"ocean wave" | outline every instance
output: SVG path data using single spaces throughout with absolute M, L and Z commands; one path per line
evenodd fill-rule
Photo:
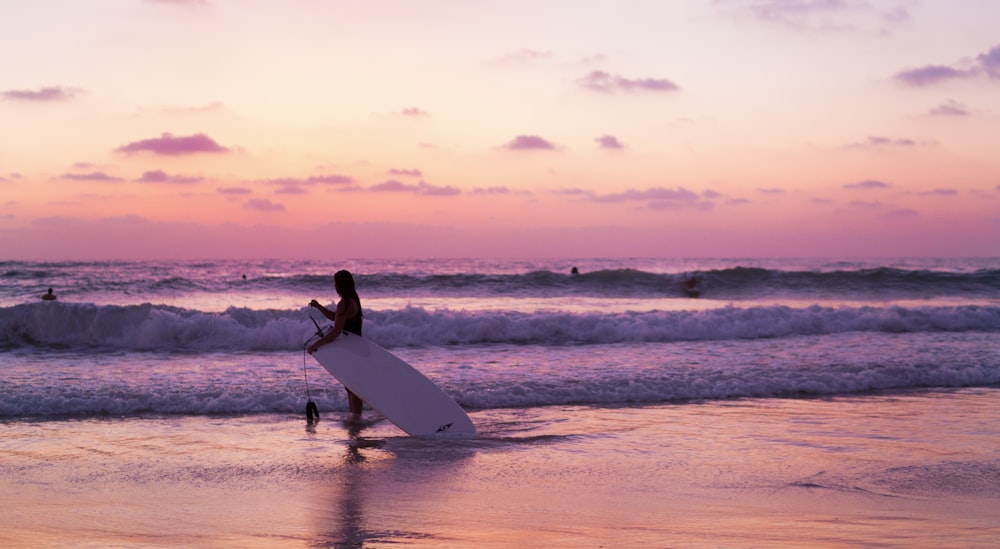
M 807 307 L 769 306 L 740 308 L 733 306 L 697 311 L 664 311 L 616 313 L 520 312 L 429 310 L 417 307 L 383 311 L 365 310 L 365 335 L 385 347 L 468 345 L 498 343 L 554 345 L 653 342 L 745 340 L 854 332 L 886 332 L 890 333 L 1000 331 L 1000 306 L 904 307 L 900 306 L 828 307 L 815 305 Z M 232 307 L 219 314 L 151 304 L 119 306 L 54 302 L 25 304 L 0 309 L 0 350 L 33 347 L 64 349 L 91 348 L 172 353 L 227 351 L 271 351 L 300 349 L 314 330 L 308 307 L 297 310 L 258 310 Z
M 878 392 L 905 392 L 925 388 L 1000 387 L 1000 369 L 990 348 L 993 334 L 880 336 L 843 334 L 787 341 L 759 340 L 728 347 L 702 343 L 615 345 L 600 353 L 578 348 L 563 352 L 547 348 L 519 350 L 504 346 L 486 346 L 478 351 L 464 354 L 445 349 L 424 351 L 408 357 L 462 406 L 469 411 L 516 407 L 590 405 L 638 405 L 746 398 L 776 398 L 851 395 Z M 0 418 L 128 417 L 151 415 L 181 415 L 194 416 L 273 413 L 304 414 L 306 398 L 303 370 L 298 369 L 299 352 L 248 355 L 199 355 L 170 361 L 169 374 L 157 359 L 144 359 L 133 354 L 97 360 L 90 355 L 49 356 L 33 368 L 20 366 L 15 376 L 0 377 Z M 342 385 L 308 358 L 309 396 L 325 415 L 346 413 L 347 406 Z M 844 351 L 861 347 L 862 352 Z
M 581 296 L 646 298 L 685 297 L 684 282 L 695 276 L 705 297 L 736 301 L 778 296 L 824 296 L 843 299 L 924 299 L 934 297 L 1000 299 L 1000 269 L 913 269 L 893 267 L 866 267 L 840 263 L 813 269 L 781 269 L 739 265 L 668 273 L 629 267 L 593 269 L 573 276 L 568 272 L 528 267 L 524 272 L 439 272 L 398 270 L 359 270 L 354 274 L 364 297 L 424 296 L 523 297 Z M 57 293 L 75 301 L 122 303 L 115 296 L 139 296 L 155 304 L 158 298 L 194 294 L 239 295 L 246 294 L 327 295 L 333 287 L 332 271 L 324 267 L 279 263 L 245 264 L 151 264 L 141 263 L 49 264 L 0 262 L 0 300 L 34 299 L 49 286 L 56 286 Z

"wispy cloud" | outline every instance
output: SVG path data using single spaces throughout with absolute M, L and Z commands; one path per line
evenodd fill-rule
M 845 146 L 845 148 L 852 149 L 876 149 L 899 148 L 909 148 L 934 145 L 933 141 L 920 141 L 910 138 L 896 138 L 881 136 L 868 136 L 865 141 L 850 144 Z
M 190 177 L 178 175 L 170 175 L 162 170 L 152 170 L 144 172 L 142 176 L 134 181 L 148 183 L 190 184 L 198 183 L 204 180 L 200 177 Z
M 305 194 L 307 191 L 303 188 L 319 185 L 352 185 L 355 181 L 352 177 L 338 174 L 324 174 L 326 175 L 313 176 L 306 178 L 277 178 L 260 180 L 259 182 L 267 185 L 278 186 L 282 188 L 275 192 L 282 194 Z
M 45 87 L 34 90 L 8 90 L 0 92 L 0 96 L 7 100 L 30 102 L 52 102 L 65 101 L 73 98 L 79 94 L 81 90 L 73 88 L 55 86 L 53 87 Z
M 784 189 L 776 188 L 757 188 L 756 191 L 761 194 L 772 195 L 783 195 L 787 193 Z
M 594 202 L 605 203 L 624 203 L 637 202 L 644 203 L 649 209 L 683 209 L 687 208 L 700 209 L 711 209 L 715 203 L 694 192 L 682 187 L 670 188 L 656 187 L 647 189 L 631 189 L 618 193 L 601 194 L 579 189 L 564 189 L 556 192 L 570 196 L 579 196 Z
M 908 218 L 919 217 L 920 215 L 917 211 L 909 208 L 899 208 L 890 211 L 886 213 L 886 217 L 891 218 Z
M 554 144 L 538 136 L 532 135 L 519 135 L 509 142 L 503 145 L 504 149 L 512 151 L 535 150 L 553 150 L 556 148 Z
M 609 135 L 605 134 L 595 139 L 601 149 L 621 149 L 625 147 L 616 137 Z
M 881 210 L 886 207 L 879 201 L 873 201 L 855 200 L 848 203 L 848 206 L 852 208 L 868 210 Z
M 89 173 L 80 174 L 74 173 L 66 173 L 61 175 L 60 178 L 67 180 L 97 182 L 121 182 L 125 180 L 122 178 L 109 175 L 103 172 L 93 172 Z
M 907 86 L 914 87 L 922 87 L 929 86 L 952 80 L 970 79 L 984 77 L 991 80 L 1000 79 L 1000 44 L 987 51 L 976 56 L 975 61 L 971 64 L 961 61 L 949 65 L 931 64 L 920 67 L 902 70 L 892 77 Z
M 948 99 L 946 102 L 930 110 L 929 113 L 933 116 L 946 116 L 962 117 L 971 115 L 968 108 L 964 105 L 952 99 Z
M 997 45 L 988 51 L 977 56 L 977 61 L 984 72 L 992 79 L 1000 79 L 1000 45 Z
M 858 182 L 846 184 L 842 186 L 847 189 L 884 189 L 891 188 L 892 184 L 877 180 L 865 180 Z
M 875 2 L 868 0 L 715 0 L 715 5 L 722 9 L 769 24 L 781 26 L 795 31 L 886 33 L 893 27 L 906 23 L 911 19 L 910 10 L 914 4 L 914 0 L 882 0 Z
M 605 93 L 611 93 L 617 91 L 631 92 L 635 91 L 668 92 L 676 91 L 680 89 L 675 83 L 667 79 L 647 78 L 630 79 L 617 75 L 613 75 L 604 71 L 593 71 L 578 81 L 579 85 L 590 90 Z
M 391 169 L 387 171 L 391 175 L 399 176 L 416 177 L 420 177 L 423 175 L 420 169 Z
M 196 134 L 189 136 L 180 136 L 176 137 L 169 133 L 163 133 L 161 137 L 132 142 L 117 148 L 115 152 L 130 154 L 130 153 L 149 152 L 160 155 L 175 156 L 203 153 L 217 154 L 231 152 L 228 148 L 222 146 L 205 134 Z
M 244 187 L 221 187 L 216 189 L 216 192 L 220 194 L 233 196 L 246 195 L 253 193 L 252 189 Z
M 937 84 L 948 80 L 965 79 L 975 77 L 977 73 L 973 70 L 965 70 L 943 65 L 928 65 L 922 67 L 904 70 L 897 73 L 894 78 L 908 86 L 921 87 Z
M 266 212 L 280 212 L 285 210 L 285 206 L 279 203 L 274 203 L 267 199 L 249 199 L 244 204 L 244 209 Z
M 428 112 L 416 107 L 406 107 L 401 110 L 399 114 L 403 116 L 410 117 L 422 117 L 429 116 Z
M 509 188 L 505 186 L 494 186 L 490 187 L 477 187 L 470 191 L 474 194 L 499 195 L 511 194 L 513 191 Z
M 454 187 L 448 186 L 437 186 L 421 181 L 416 184 L 408 184 L 395 180 L 387 180 L 387 181 L 367 187 L 369 191 L 378 192 L 405 193 L 410 193 L 427 196 L 453 196 L 461 194 L 460 190 Z
M 527 65 L 542 60 L 547 59 L 552 57 L 552 53 L 548 51 L 543 51 L 527 48 L 523 48 L 517 51 L 503 55 L 488 62 L 488 64 L 501 67 L 510 67 Z
M 916 193 L 923 196 L 955 196 L 959 195 L 959 191 L 955 189 L 945 188 L 940 188 L 927 191 Z

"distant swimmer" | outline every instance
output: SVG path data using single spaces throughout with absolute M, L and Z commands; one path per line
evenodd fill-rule
M 571 275 L 578 275 L 580 274 L 578 269 L 575 265 L 571 270 Z
M 687 295 L 694 298 L 699 297 L 701 293 L 701 279 L 696 276 L 689 276 L 682 284 Z
M 48 289 L 47 293 L 42 295 L 40 299 L 47 301 L 55 301 L 57 298 L 53 292 L 53 288 L 48 288 Z

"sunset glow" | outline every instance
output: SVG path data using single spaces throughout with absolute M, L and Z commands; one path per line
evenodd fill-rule
M 0 259 L 52 259 L 248 257 L 685 256 L 997 255 L 1000 251 L 1000 4 L 990 0 L 886 0 L 822 2 L 799 0 L 461 2 L 455 1 L 360 3 L 252 0 L 41 0 L 5 5 L 0 21 L 0 221 Z

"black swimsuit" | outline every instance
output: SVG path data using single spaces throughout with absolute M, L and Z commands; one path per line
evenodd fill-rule
M 358 308 L 357 314 L 352 318 L 346 319 L 344 324 L 343 331 L 349 332 L 358 335 L 362 335 L 362 329 L 363 319 L 361 309 L 360 300 L 356 300 Z

